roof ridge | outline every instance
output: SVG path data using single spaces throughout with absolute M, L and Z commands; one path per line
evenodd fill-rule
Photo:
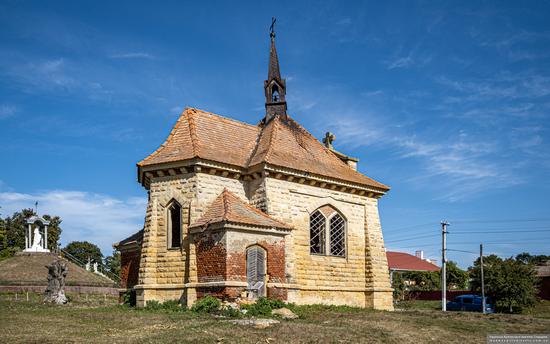
M 276 115 L 274 119 L 273 120 L 273 129 L 271 135 L 269 139 L 267 152 L 265 154 L 265 159 L 263 159 L 267 162 L 269 162 L 269 160 L 268 160 L 273 150 L 272 148 L 273 146 L 272 144 L 278 128 L 278 123 L 280 120 L 280 116 Z
M 180 115 L 174 126 L 168 136 L 162 144 L 153 152 L 136 164 L 140 165 L 147 160 L 154 157 L 155 156 L 165 147 L 174 136 L 178 129 L 188 109 L 184 109 L 184 110 Z
M 198 149 L 198 138 L 196 132 L 195 118 L 190 114 L 194 114 L 196 113 L 196 109 L 192 108 L 188 108 L 189 110 L 188 112 L 186 108 L 186 113 L 188 113 L 189 132 L 192 146 L 192 152 L 194 156 L 199 156 Z
M 266 217 L 273 221 L 277 222 L 285 227 L 289 227 L 289 225 L 281 221 L 258 209 L 248 202 L 247 202 L 230 191 L 226 188 L 225 188 L 223 192 L 226 195 L 234 199 L 238 202 L 242 203 L 246 208 L 256 213 L 261 216 Z M 224 202 L 226 198 L 227 197 L 224 197 Z
M 223 218 L 221 218 L 225 221 L 227 221 L 230 214 L 231 209 L 229 208 L 231 207 L 230 204 L 228 197 L 229 196 L 231 196 L 231 194 L 227 188 L 224 188 L 221 195 L 222 199 L 223 211 Z

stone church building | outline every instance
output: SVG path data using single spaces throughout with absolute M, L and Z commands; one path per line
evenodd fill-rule
M 272 31 L 267 79 L 264 83 L 266 115 L 253 125 L 192 108 L 185 109 L 166 140 L 158 149 L 137 164 L 139 182 L 148 190 L 148 203 L 143 230 L 113 245 L 122 253 L 122 287 L 135 289 L 138 307 L 150 300 L 162 301 L 176 299 L 188 305 L 204 295 L 211 295 L 228 300 L 266 296 L 301 304 L 329 304 L 392 309 L 392 292 L 378 210 L 378 200 L 390 188 L 356 171 L 357 160 L 334 150 L 331 144 L 333 136 L 327 135 L 324 145 L 287 114 L 285 79 L 281 78 L 274 36 Z

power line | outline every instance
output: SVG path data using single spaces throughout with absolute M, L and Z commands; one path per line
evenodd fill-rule
M 414 240 L 419 239 L 431 237 L 440 236 L 437 234 L 430 234 L 432 235 L 417 236 L 413 238 L 408 238 L 397 240 L 386 241 L 386 243 L 392 243 L 406 241 Z
M 483 230 L 505 230 L 503 229 L 514 230 L 533 229 L 550 229 L 549 225 L 544 225 L 546 226 L 525 227 L 527 226 L 517 227 L 480 227 L 478 228 L 483 228 Z M 479 229 L 477 228 L 460 228 L 460 230 L 472 230 L 474 231 Z
M 406 229 L 414 228 L 424 226 L 432 225 L 436 225 L 439 223 L 437 222 L 430 222 L 428 223 L 420 224 L 397 228 L 392 228 L 385 231 L 389 232 L 398 231 Z
M 483 220 L 457 220 L 451 221 L 454 223 L 452 224 L 469 223 L 495 223 L 516 222 L 546 222 L 550 221 L 550 218 L 530 218 L 528 219 L 509 219 L 489 220 L 485 219 Z
M 520 231 L 514 230 L 506 230 L 486 231 L 455 231 L 448 233 L 451 234 L 480 234 L 501 233 L 520 233 L 541 232 L 550 232 L 550 228 L 546 230 L 524 230 Z

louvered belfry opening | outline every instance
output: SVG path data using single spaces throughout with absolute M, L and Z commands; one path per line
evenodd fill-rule
M 310 254 L 327 255 L 341 257 L 346 257 L 346 222 L 343 216 L 335 209 L 328 205 L 319 208 L 310 215 Z
M 266 287 L 265 283 L 266 269 L 266 252 L 262 247 L 255 245 L 247 248 L 247 257 L 246 268 L 248 289 L 252 294 L 253 298 L 263 297 L 266 296 Z

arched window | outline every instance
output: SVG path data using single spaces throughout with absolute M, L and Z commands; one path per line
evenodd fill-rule
M 345 257 L 346 253 L 346 222 L 343 216 L 330 206 L 326 205 L 313 212 L 310 216 L 310 253 L 314 254 L 329 255 L 341 257 Z
M 167 209 L 167 225 L 168 247 L 171 248 L 177 248 L 181 247 L 181 240 L 182 236 L 181 231 L 182 224 L 181 217 L 182 210 L 181 207 L 177 201 L 173 200 L 169 205 Z
M 278 87 L 277 85 L 274 85 L 272 89 L 272 101 L 274 102 L 278 102 L 280 98 Z

